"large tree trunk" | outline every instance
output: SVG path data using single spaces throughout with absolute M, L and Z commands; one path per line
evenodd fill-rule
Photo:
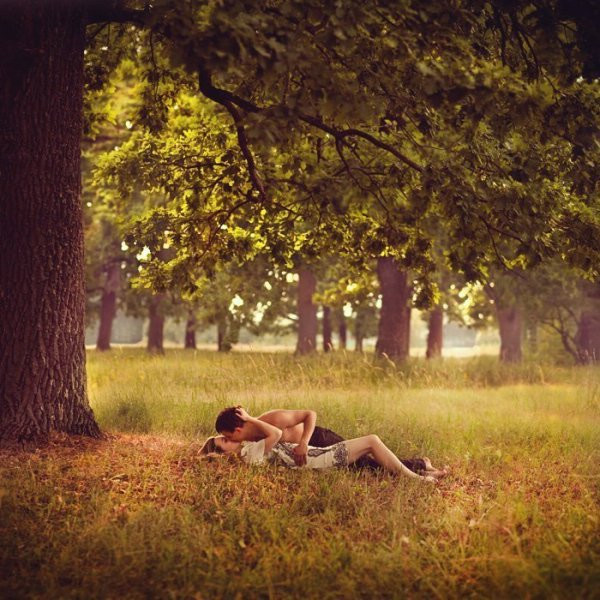
M 165 318 L 162 312 L 162 303 L 164 298 L 164 294 L 156 294 L 150 299 L 149 308 L 149 323 L 148 334 L 147 351 L 151 353 L 163 353 L 164 351 L 163 343 L 164 331 L 164 324 Z
M 110 346 L 113 322 L 116 315 L 117 303 L 117 293 L 120 287 L 121 281 L 121 272 L 120 263 L 114 262 L 109 265 L 106 274 L 106 279 L 101 298 L 100 315 L 100 320 L 97 340 L 96 349 L 100 351 L 105 351 L 110 350 Z
M 186 323 L 184 349 L 196 349 L 196 330 L 197 324 L 195 316 L 191 313 Z
M 384 354 L 391 359 L 402 361 L 409 356 L 410 331 L 410 319 L 411 311 L 410 304 L 412 288 L 408 283 L 408 276 L 406 271 L 401 270 L 396 262 L 390 257 L 378 258 L 377 271 L 382 297 L 382 302 L 378 330 L 378 337 L 376 345 L 376 352 L 379 356 Z
M 427 343 L 426 358 L 430 359 L 441 357 L 443 344 L 443 321 L 444 315 L 442 306 L 438 306 L 430 311 L 428 322 L 428 330 Z
M 20 2 L 0 2 L 0 269 L 2 279 L 0 289 L 0 440 L 22 440 L 44 438 L 53 430 L 96 436 L 100 434 L 86 395 L 84 328 L 85 305 L 82 214 L 80 198 L 80 145 L 82 129 L 83 54 L 85 29 L 79 2 L 24 1 Z
M 347 326 L 345 317 L 342 309 L 338 313 L 338 330 L 339 346 L 340 350 L 345 350 L 347 347 Z
M 516 363 L 522 361 L 523 318 L 522 311 L 516 306 L 506 307 L 497 307 L 497 317 L 501 344 L 500 349 L 500 361 L 508 363 Z
M 579 321 L 575 339 L 578 362 L 582 364 L 596 362 L 600 360 L 600 314 L 590 311 L 584 311 Z
M 307 354 L 316 350 L 316 339 L 318 326 L 317 319 L 317 308 L 312 299 L 316 289 L 316 278 L 312 272 L 307 268 L 299 268 L 298 295 L 297 305 L 298 307 L 298 338 L 297 342 L 296 353 L 301 354 Z
M 324 306 L 323 309 L 322 326 L 323 344 L 323 348 L 324 352 L 328 352 L 333 349 L 332 336 L 331 311 L 331 307 Z

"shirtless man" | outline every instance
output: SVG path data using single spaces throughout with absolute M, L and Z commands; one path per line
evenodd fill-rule
M 280 441 L 289 442 L 299 444 L 294 450 L 294 459 L 297 465 L 301 466 L 305 465 L 310 440 L 316 428 L 316 412 L 309 410 L 282 410 L 278 409 L 269 411 L 259 416 L 258 419 L 279 428 L 283 432 Z M 264 438 L 262 430 L 256 425 L 250 421 L 245 421 L 241 419 L 237 412 L 238 407 L 232 407 L 224 410 L 218 415 L 215 425 L 217 432 L 230 440 L 238 442 L 245 441 L 258 441 Z
M 328 447 L 345 439 L 327 428 L 316 426 L 317 415 L 315 411 L 309 410 L 292 410 L 276 409 L 264 413 L 256 418 L 282 430 L 282 435 L 280 441 L 299 444 L 294 448 L 294 460 L 298 466 L 305 466 L 307 457 L 308 446 L 319 447 Z M 229 440 L 238 442 L 247 441 L 255 442 L 264 438 L 264 434 L 260 428 L 250 420 L 245 421 L 239 416 L 237 409 L 242 407 L 231 407 L 219 412 L 215 425 L 217 432 Z M 427 459 L 401 459 L 402 463 L 411 470 L 420 474 L 428 469 Z M 364 456 L 354 463 L 357 468 L 379 469 L 379 465 L 372 457 Z

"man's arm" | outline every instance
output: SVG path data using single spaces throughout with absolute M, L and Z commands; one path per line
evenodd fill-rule
M 279 428 L 264 421 L 251 417 L 243 408 L 238 407 L 236 412 L 241 419 L 245 422 L 254 425 L 264 437 L 265 442 L 264 453 L 267 454 L 280 439 L 282 435 L 282 430 Z
M 307 410 L 303 411 L 295 411 L 305 413 L 302 421 L 304 425 L 303 433 L 300 444 L 301 443 L 308 445 L 309 441 L 313 434 L 316 425 L 317 413 L 312 410 Z
M 299 466 L 306 466 L 308 449 L 308 443 L 314 431 L 317 416 L 315 411 L 309 410 L 304 411 L 296 411 L 300 413 L 304 413 L 304 417 L 301 422 L 303 423 L 303 434 L 298 444 L 294 449 L 294 457 L 295 463 Z
M 309 410 L 274 410 L 263 414 L 258 419 L 268 422 L 283 429 L 303 424 L 302 435 L 297 445 L 294 450 L 294 457 L 295 463 L 299 466 L 304 466 L 307 461 L 308 443 L 314 431 L 316 423 L 317 415 L 315 411 Z

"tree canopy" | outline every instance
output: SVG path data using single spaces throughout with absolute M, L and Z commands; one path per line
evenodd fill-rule
M 134 58 L 142 85 L 132 138 L 106 159 L 99 172 L 102 182 L 115 181 L 120 195 L 134 184 L 164 193 L 170 202 L 146 213 L 137 223 L 137 240 L 148 246 L 162 236 L 171 236 L 180 250 L 177 261 L 184 273 L 189 265 L 266 250 L 288 262 L 296 251 L 315 256 L 331 243 L 357 260 L 392 254 L 429 281 L 436 264 L 431 250 L 441 223 L 451 244 L 443 255 L 453 269 L 463 271 L 469 279 L 485 278 L 492 262 L 507 268 L 527 268 L 553 255 L 594 277 L 598 263 L 597 220 L 598 97 L 597 64 L 590 32 L 582 33 L 584 13 L 591 18 L 594 6 L 581 2 L 578 11 L 554 2 L 481 3 L 337 2 L 329 10 L 318 2 L 163 2 L 129 13 L 129 19 L 144 28 L 128 31 L 137 43 Z M 108 44 L 103 32 L 96 34 L 95 44 Z

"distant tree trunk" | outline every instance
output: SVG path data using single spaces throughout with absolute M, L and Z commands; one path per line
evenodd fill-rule
M 344 315 L 343 310 L 340 310 L 338 314 L 338 327 L 339 347 L 341 350 L 345 350 L 347 346 L 347 329 L 346 320 Z
M 404 313 L 404 320 L 405 324 L 403 337 L 404 349 L 404 356 L 408 357 L 410 353 L 410 329 L 412 313 L 412 310 L 410 306 L 406 306 Z M 412 286 L 410 286 L 408 290 L 408 297 L 407 302 L 410 302 L 412 298 Z
M 575 339 L 578 362 L 584 364 L 600 361 L 600 314 L 590 311 L 584 311 L 579 321 Z
M 298 313 L 298 337 L 296 351 L 297 354 L 307 354 L 316 351 L 316 339 L 318 326 L 317 319 L 317 308 L 312 299 L 316 289 L 316 278 L 310 269 L 303 267 L 298 270 L 299 279 L 298 284 L 298 297 L 297 301 Z
M 224 342 L 226 331 L 226 326 L 222 323 L 219 321 L 217 324 L 217 350 L 220 352 L 224 351 L 223 350 Z
M 185 334 L 184 349 L 196 349 L 196 330 L 197 324 L 195 316 L 191 313 L 186 323 Z
M 217 320 L 217 346 L 218 352 L 229 352 L 232 347 L 228 340 L 228 323 L 226 318 Z
M 508 363 L 516 363 L 522 361 L 523 318 L 522 311 L 516 306 L 506 307 L 497 307 L 497 317 L 501 344 L 500 349 L 500 361 Z
M 427 344 L 426 356 L 428 359 L 441 357 L 443 344 L 443 322 L 444 314 L 442 306 L 438 306 L 429 312 Z
M 363 353 L 363 343 L 365 336 L 365 325 L 366 317 L 364 309 L 358 307 L 356 313 L 354 324 L 354 331 L 353 331 L 355 342 L 355 352 Z
M 110 346 L 113 322 L 116 315 L 117 303 L 117 293 L 120 287 L 121 281 L 121 270 L 119 262 L 113 262 L 108 266 L 105 283 L 101 296 L 100 319 L 96 348 L 98 351 L 106 351 L 110 350 Z
M 45 439 L 52 430 L 94 436 L 101 435 L 86 396 L 84 329 L 85 302 L 80 170 L 82 119 L 83 61 L 85 29 L 81 2 L 0 2 L 0 271 L 2 279 L 0 293 L 0 441 Z
M 411 298 L 411 287 L 408 283 L 408 276 L 406 271 L 402 271 L 394 260 L 389 257 L 378 258 L 377 271 L 382 297 L 382 303 L 379 322 L 376 350 L 377 355 L 386 355 L 391 359 L 402 361 L 407 358 L 409 353 L 410 333 L 410 317 L 411 311 L 409 303 Z
M 162 312 L 162 305 L 164 298 L 164 294 L 156 294 L 150 299 L 149 310 L 149 323 L 148 334 L 147 351 L 151 353 L 163 353 L 164 351 L 163 343 L 164 333 L 164 324 L 165 318 Z
M 528 351 L 532 354 L 536 354 L 538 350 L 538 324 L 536 321 L 530 320 L 527 325 L 526 330 L 526 335 L 528 347 Z
M 324 352 L 328 352 L 333 349 L 332 336 L 331 312 L 331 308 L 327 306 L 323 306 L 322 328 L 323 342 L 323 348 Z

